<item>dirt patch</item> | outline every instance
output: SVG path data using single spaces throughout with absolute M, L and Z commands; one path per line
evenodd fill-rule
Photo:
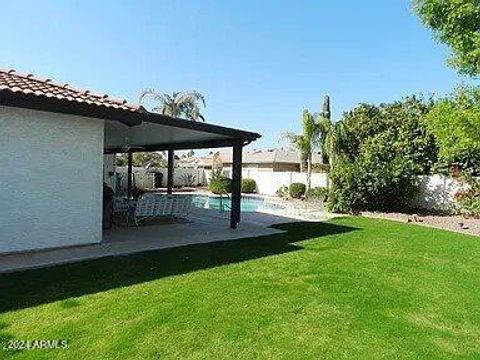
M 373 218 L 381 218 L 403 222 L 407 222 L 449 230 L 462 233 L 480 236 L 480 219 L 468 218 L 458 215 L 443 215 L 421 214 L 390 213 L 377 212 L 362 212 L 360 215 Z

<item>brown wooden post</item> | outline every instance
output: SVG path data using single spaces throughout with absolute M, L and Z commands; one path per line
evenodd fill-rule
M 172 194 L 174 175 L 174 151 L 172 150 L 168 150 L 168 162 L 167 181 L 167 194 Z
M 129 199 L 132 195 L 132 153 L 130 150 L 128 153 L 127 178 L 127 196 Z
M 236 229 L 241 217 L 241 193 L 242 159 L 242 151 L 243 145 L 240 143 L 238 143 L 233 146 L 232 173 L 232 194 L 231 198 L 232 200 L 231 213 L 230 226 L 232 229 Z

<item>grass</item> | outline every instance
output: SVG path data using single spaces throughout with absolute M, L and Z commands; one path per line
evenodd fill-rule
M 420 226 L 356 217 L 333 219 L 327 223 L 300 223 L 280 226 L 289 233 L 269 237 L 188 247 L 123 257 L 110 258 L 52 268 L 0 276 L 0 342 L 4 345 L 10 339 L 68 339 L 68 349 L 9 351 L 0 350 L 0 358 L 37 359 L 133 359 L 178 358 L 198 359 L 215 358 L 327 359 L 380 358 L 431 359 L 480 358 L 480 238 Z

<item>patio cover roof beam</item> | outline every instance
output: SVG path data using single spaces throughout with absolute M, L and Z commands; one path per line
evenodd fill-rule
M 231 138 L 248 140 L 252 141 L 261 137 L 260 134 L 248 131 L 231 128 L 207 123 L 178 118 L 171 117 L 161 114 L 149 112 L 145 110 L 142 114 L 143 120 L 147 122 L 174 127 L 181 128 L 226 136 Z
M 158 151 L 179 150 L 202 149 L 207 148 L 211 148 L 230 147 L 234 145 L 239 143 L 238 139 L 220 139 L 222 140 L 217 140 L 199 141 L 172 143 L 155 144 L 142 146 L 142 149 L 132 149 L 131 152 L 143 152 Z M 126 152 L 121 148 L 107 148 L 104 153 L 121 153 Z M 247 145 L 252 141 L 247 140 L 243 141 L 240 141 L 243 147 Z

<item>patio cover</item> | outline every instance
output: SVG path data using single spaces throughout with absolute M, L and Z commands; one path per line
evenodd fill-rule
M 157 151 L 191 149 L 225 147 L 232 146 L 236 144 L 246 145 L 260 137 L 260 134 L 205 123 L 170 117 L 160 114 L 148 112 L 144 110 L 140 114 L 141 122 L 137 125 L 129 125 L 109 118 L 105 123 L 105 152 L 112 153 L 125 152 L 122 146 L 127 141 L 135 151 Z
M 242 147 L 261 137 L 256 133 L 199 122 L 176 118 L 149 112 L 140 105 L 130 104 L 125 99 L 116 99 L 104 94 L 95 93 L 89 90 L 82 90 L 74 88 L 67 84 L 54 83 L 51 79 L 36 77 L 32 74 L 22 74 L 12 70 L 0 70 L 0 105 L 32 109 L 43 111 L 76 115 L 105 120 L 105 139 L 104 152 L 109 153 L 125 152 L 125 143 L 128 142 L 129 164 L 131 169 L 131 156 L 134 151 L 168 151 L 168 192 L 172 192 L 174 150 L 185 149 L 232 147 L 233 169 L 231 227 L 235 228 L 240 219 L 240 202 Z

